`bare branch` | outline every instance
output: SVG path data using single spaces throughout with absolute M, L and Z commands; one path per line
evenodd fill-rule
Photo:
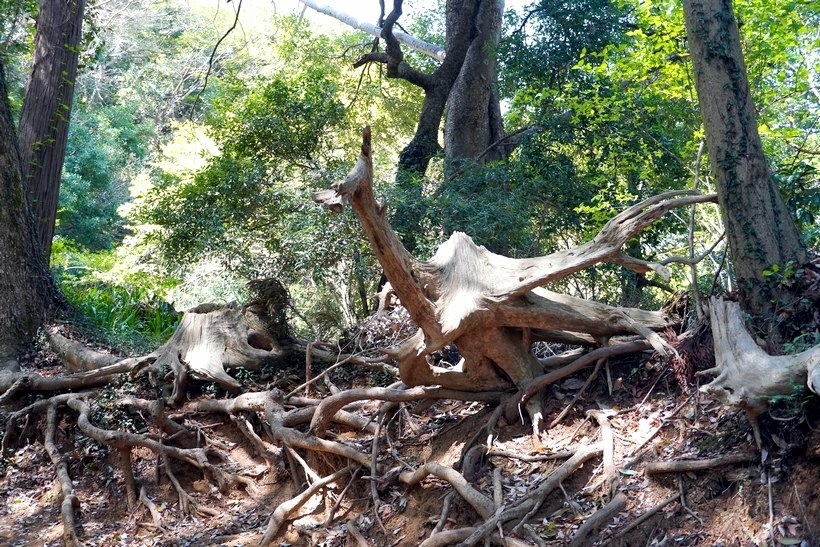
M 331 17 L 347 25 L 377 37 L 382 36 L 382 30 L 379 26 L 367 23 L 358 19 L 351 15 L 338 10 L 326 4 L 312 0 L 300 0 L 301 3 L 320 13 Z M 401 43 L 412 49 L 428 56 L 438 61 L 443 61 L 445 57 L 445 50 L 438 45 L 423 41 L 404 32 L 393 32 L 393 36 Z

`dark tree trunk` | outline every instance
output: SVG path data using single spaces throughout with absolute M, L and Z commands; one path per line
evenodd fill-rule
M 54 232 L 59 195 L 60 181 L 66 145 L 78 60 L 78 56 L 85 0 L 41 0 L 38 16 L 32 67 L 29 78 L 21 114 L 19 129 L 20 137 L 19 141 L 23 174 L 40 244 L 48 262 Z
M 476 9 L 469 46 L 457 78 L 453 85 L 448 98 L 445 126 L 445 155 L 450 162 L 469 161 L 486 162 L 504 158 L 506 154 L 502 148 L 489 148 L 503 136 L 503 125 L 497 91 L 497 69 L 496 52 L 501 33 L 503 3 L 496 0 L 482 0 L 476 3 Z
M 398 42 L 393 36 L 393 27 L 401 14 L 402 0 L 394 0 L 392 11 L 384 22 L 382 36 L 387 44 L 385 56 L 367 55 L 356 64 L 376 60 L 386 64 L 389 77 L 402 78 L 423 88 L 425 95 L 416 131 L 412 139 L 400 154 L 397 172 L 397 186 L 405 196 L 393 216 L 396 228 L 410 250 L 415 250 L 421 212 L 417 209 L 422 201 L 422 179 L 432 158 L 442 150 L 438 137 L 446 111 L 444 151 L 448 166 L 457 165 L 465 161 L 484 163 L 506 157 L 506 148 L 490 146 L 504 135 L 496 83 L 497 75 L 496 50 L 501 31 L 503 2 L 496 0 L 448 0 L 446 4 L 446 28 L 445 59 L 434 72 L 427 74 L 416 71 L 405 62 Z
M 45 319 L 51 299 L 51 284 L 42 256 L 28 209 L 28 202 L 22 181 L 20 158 L 13 124 L 9 113 L 4 68 L 0 62 L 0 374 L 7 370 L 17 368 L 16 354 Z
M 705 128 L 707 148 L 715 178 L 720 205 L 726 226 L 742 304 L 746 310 L 757 316 L 767 316 L 772 313 L 775 296 L 771 284 L 765 282 L 763 271 L 775 264 L 782 265 L 789 261 L 804 262 L 806 257 L 796 226 L 788 211 L 775 183 L 763 153 L 740 44 L 739 33 L 730 0 L 684 0 L 683 4 L 701 111 Z

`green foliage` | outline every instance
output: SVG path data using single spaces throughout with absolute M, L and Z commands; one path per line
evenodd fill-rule
M 105 272 L 111 270 L 117 257 L 112 252 L 90 253 L 72 248 L 65 240 L 57 238 L 53 247 L 52 271 L 59 286 L 74 313 L 74 319 L 79 325 L 88 329 L 92 335 L 124 350 L 138 352 L 151 351 L 166 341 L 176 328 L 180 315 L 161 297 L 167 288 L 142 275 L 136 275 L 116 281 L 105 277 Z
M 817 318 L 817 311 L 820 300 L 816 295 L 815 271 L 807 270 L 815 267 L 810 265 L 802 267 L 791 261 L 782 265 L 775 264 L 763 271 L 764 280 L 773 288 L 772 293 L 776 299 L 776 320 L 773 326 L 776 330 L 779 339 L 784 340 L 782 351 L 788 354 L 798 353 L 820 343 L 820 330 Z
M 65 278 L 61 280 L 60 287 L 67 300 L 79 315 L 80 321 L 111 343 L 124 348 L 140 350 L 158 347 L 168 339 L 175 329 L 180 315 L 166 302 L 137 287 L 115 285 L 99 281 L 71 280 Z
M 69 134 L 61 186 L 57 233 L 91 250 L 110 249 L 123 235 L 123 220 L 118 213 L 119 206 L 128 199 L 128 190 L 124 180 L 129 169 L 147 155 L 146 143 L 153 134 L 152 126 L 145 122 L 137 123 L 134 114 L 135 106 L 116 105 L 90 111 L 88 105 L 81 104 L 74 108 Z
M 573 73 L 570 68 L 588 52 L 596 52 L 617 41 L 622 32 L 626 11 L 617 3 L 610 0 L 538 0 L 529 5 L 523 15 L 509 10 L 506 15 L 506 25 L 509 31 L 500 46 L 501 86 L 503 95 L 513 95 L 516 91 L 542 88 L 557 89 L 565 80 L 580 76 L 578 72 Z

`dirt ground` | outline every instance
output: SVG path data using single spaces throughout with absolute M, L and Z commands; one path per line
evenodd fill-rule
M 678 546 L 820 545 L 820 411 L 817 399 L 797 398 L 777 404 L 761 421 L 764 449 L 758 453 L 745 414 L 700 396 L 695 387 L 682 391 L 665 365 L 632 359 L 614 360 L 608 370 L 613 392 L 603 371 L 560 423 L 533 439 L 529 424 L 514 422 L 498 429 L 498 438 L 480 437 L 494 407 L 480 403 L 446 401 L 402 405 L 387 423 L 377 451 L 380 463 L 410 469 L 430 460 L 457 468 L 467 445 L 486 443 L 474 485 L 493 500 L 493 468 L 499 468 L 505 506 L 525 495 L 563 461 L 559 454 L 598 441 L 599 427 L 584 416 L 587 409 L 604 410 L 613 428 L 619 490 L 627 496 L 627 507 L 610 520 L 588 544 Z M 233 423 L 222 415 L 197 414 L 186 417 L 185 425 L 194 426 L 231 456 L 228 465 L 253 481 L 254 488 L 216 489 L 193 468 L 172 462 L 174 472 L 202 508 L 212 509 L 213 515 L 183 515 L 178 498 L 157 457 L 146 448 L 132 451 L 136 479 L 162 519 L 158 528 L 144 503 L 130 512 L 125 501 L 123 480 L 114 455 L 81 434 L 66 410 L 58 435 L 80 503 L 81 538 L 88 546 L 244 546 L 257 544 L 275 507 L 302 491 L 305 480 L 297 460 L 280 451 L 278 461 L 270 464 L 257 454 Z M 340 546 L 345 545 L 410 546 L 421 544 L 438 523 L 451 485 L 432 476 L 411 488 L 359 469 L 309 500 L 276 538 L 280 545 Z M 4 458 L 0 490 L 0 546 L 61 545 L 60 490 L 42 439 L 42 415 L 27 424 L 18 447 Z M 601 458 L 594 458 L 562 484 L 559 493 L 547 498 L 516 539 L 531 545 L 566 546 L 577 527 L 607 501 Z M 705 458 L 754 452 L 755 461 L 684 473 L 646 474 L 647 462 Z M 548 389 L 547 424 L 569 405 L 591 373 L 588 369 Z M 454 494 L 444 529 L 472 526 L 483 521 L 462 498 Z M 379 379 L 367 370 L 351 367 L 330 374 L 333 384 L 341 388 L 379 384 Z M 374 435 L 334 428 L 329 437 L 370 454 Z M 303 380 L 303 368 L 278 371 L 259 385 L 287 389 Z M 300 454 L 320 476 L 344 466 L 337 458 Z M 626 531 L 637 519 L 674 495 L 682 495 L 633 528 Z M 201 386 L 191 397 L 224 397 Z M 373 416 L 379 405 L 373 401 L 355 412 Z M 375 511 L 371 479 L 378 483 L 378 507 Z

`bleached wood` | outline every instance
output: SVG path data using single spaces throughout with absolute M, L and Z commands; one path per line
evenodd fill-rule
M 466 234 L 455 231 L 427 262 L 418 260 L 408 252 L 386 218 L 386 207 L 375 200 L 372 183 L 371 136 L 369 127 L 364 130 L 360 157 L 348 176 L 328 189 L 313 195 L 316 201 L 337 212 L 348 202 L 357 215 L 391 286 L 419 328 L 416 334 L 399 346 L 384 350 L 398 361 L 400 378 L 406 386 L 438 385 L 459 391 L 500 391 L 514 386 L 524 390 L 544 370 L 529 348 L 533 340 L 566 340 L 592 345 L 618 335 L 636 334 L 647 339 L 658 352 L 665 353 L 667 346 L 656 332 L 671 327 L 675 320 L 661 312 L 615 307 L 547 291 L 542 286 L 600 262 L 611 262 L 642 272 L 655 271 L 665 276 L 668 272 L 661 265 L 629 257 L 620 249 L 628 240 L 673 208 L 715 200 L 715 196 L 685 191 L 668 192 L 648 199 L 627 209 L 608 222 L 598 235 L 589 242 L 574 248 L 535 258 L 515 259 L 493 253 L 478 245 Z M 451 343 L 455 344 L 463 358 L 457 366 L 450 368 L 435 367 L 427 360 L 427 355 Z M 526 400 L 528 414 L 535 420 L 539 413 L 539 398 Z
M 745 328 L 742 312 L 738 303 L 713 297 L 710 301 L 710 315 L 715 351 L 715 367 L 699 374 L 717 375 L 711 383 L 701 387 L 701 391 L 711 394 L 725 403 L 739 406 L 746 409 L 752 419 L 767 409 L 770 397 L 794 395 L 800 384 L 805 382 L 814 393 L 820 392 L 820 345 L 795 355 L 771 356 L 758 346 Z

